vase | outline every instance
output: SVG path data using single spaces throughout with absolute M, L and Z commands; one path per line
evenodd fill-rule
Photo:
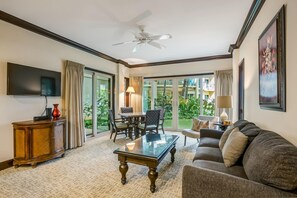
M 53 104 L 54 108 L 52 114 L 52 115 L 54 119 L 59 118 L 61 114 L 59 108 L 58 110 L 58 105 L 60 104 Z

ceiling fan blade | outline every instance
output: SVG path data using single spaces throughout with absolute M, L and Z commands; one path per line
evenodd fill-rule
M 132 52 L 134 53 L 138 51 L 139 45 L 138 44 L 133 48 Z
M 123 42 L 112 44 L 112 46 L 121 45 L 123 44 L 127 44 L 131 43 L 138 42 L 137 40 L 132 40 L 134 41 L 129 41 Z
M 152 12 L 149 10 L 147 10 L 142 13 L 138 15 L 129 21 L 129 23 L 134 25 L 136 24 L 140 21 L 141 21 L 146 18 L 150 16 L 151 14 L 152 16 Z
M 156 42 L 151 41 L 149 42 L 148 43 L 148 44 L 154 47 L 161 49 L 165 48 L 167 47 L 163 45 Z
M 162 35 L 156 35 L 150 36 L 150 39 L 153 40 L 163 40 L 172 38 L 172 35 L 168 34 L 164 34 Z

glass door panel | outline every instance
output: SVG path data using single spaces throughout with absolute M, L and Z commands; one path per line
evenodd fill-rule
M 172 120 L 173 102 L 173 91 L 172 80 L 157 80 L 153 81 L 153 91 L 154 105 L 154 109 L 158 109 L 162 108 L 165 109 L 164 126 L 164 128 L 172 128 L 173 126 Z
M 215 104 L 215 88 L 214 77 L 212 76 L 210 77 L 206 77 L 202 78 L 203 92 L 202 91 L 203 109 L 203 115 L 214 116 Z
M 144 79 L 143 94 L 143 111 L 146 112 L 146 111 L 151 109 L 151 102 L 152 88 L 151 83 L 152 85 L 151 81 L 145 80 Z
M 178 129 L 182 129 L 191 128 L 192 126 L 192 119 L 199 116 L 200 114 L 200 79 L 198 78 L 184 78 L 186 79 L 182 79 L 178 80 L 178 102 L 179 100 L 178 109 Z
M 208 76 L 190 77 L 179 78 L 169 79 L 150 79 L 144 81 L 143 94 L 143 110 L 146 111 L 150 109 L 154 109 L 163 108 L 166 110 L 165 117 L 164 128 L 173 130 L 177 130 L 184 129 L 192 127 L 192 119 L 196 118 L 200 115 L 205 115 L 214 116 L 214 104 L 215 94 L 214 83 L 214 79 L 213 75 L 206 75 Z
M 83 109 L 84 125 L 86 132 L 86 134 L 87 136 L 92 135 L 93 121 L 93 113 L 92 100 L 93 96 L 92 92 L 92 75 L 90 74 L 85 74 L 84 76 L 83 95 Z
M 111 96 L 111 78 L 113 77 L 107 75 L 96 72 L 86 70 L 84 75 L 83 96 L 83 103 L 84 107 L 83 111 L 84 119 L 84 125 L 87 136 L 94 136 L 98 133 L 109 130 L 109 124 L 108 111 L 111 107 L 111 103 L 112 99 Z
M 97 102 L 96 100 L 97 120 L 97 133 L 109 130 L 109 126 L 108 109 L 110 109 L 110 79 L 99 76 L 96 76 L 96 96 Z

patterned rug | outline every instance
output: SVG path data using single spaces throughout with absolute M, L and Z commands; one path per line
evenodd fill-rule
M 118 198 L 149 197 L 181 197 L 182 177 L 182 170 L 184 165 L 191 164 L 197 145 L 197 141 L 188 137 L 187 146 L 183 147 L 183 136 L 178 132 L 165 132 L 168 134 L 173 134 L 181 136 L 177 142 L 177 151 L 175 155 L 175 162 L 171 163 L 170 156 L 170 152 L 159 165 L 157 171 L 159 175 L 156 181 L 156 193 L 150 193 L 150 181 L 147 176 L 148 168 L 144 166 L 128 163 L 129 169 L 127 173 L 127 184 L 121 185 L 121 175 L 118 169 L 120 164 L 117 159 L 117 155 L 113 154 L 113 150 L 131 141 L 120 135 L 114 144 L 109 138 L 109 133 L 105 133 L 102 137 L 97 138 L 87 141 L 83 147 L 67 151 L 64 158 L 59 158 L 43 163 L 38 164 L 34 170 L 29 166 L 22 166 L 16 169 L 12 167 L 0 172 L 0 198 L 4 198 L 11 197 L 16 198 L 31 197 L 29 198 L 41 197 L 56 198 L 79 197 L 83 198 L 88 197 L 114 197 Z

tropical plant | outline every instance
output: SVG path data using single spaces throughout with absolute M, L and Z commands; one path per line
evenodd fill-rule
M 99 90 L 102 92 L 97 92 L 97 98 L 98 98 L 96 102 L 97 112 L 97 126 L 100 127 L 108 127 L 109 120 L 108 115 L 109 103 L 108 92 L 104 90 Z M 85 102 L 83 111 L 85 128 L 90 129 L 91 129 L 93 124 L 91 116 L 92 116 L 92 111 L 93 107 L 92 104 L 86 103 Z

